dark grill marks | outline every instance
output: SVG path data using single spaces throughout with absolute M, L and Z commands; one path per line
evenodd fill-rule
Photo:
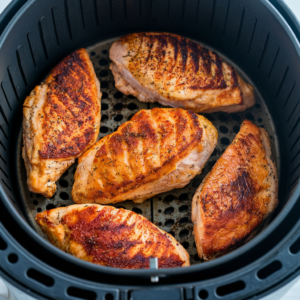
M 67 239 L 72 240 L 80 244 L 85 250 L 88 255 L 92 256 L 92 261 L 99 264 L 114 267 L 131 269 L 144 268 L 149 268 L 149 258 L 155 254 L 157 249 L 163 249 L 158 257 L 159 264 L 159 268 L 178 267 L 184 263 L 177 254 L 174 253 L 175 248 L 165 234 L 161 233 L 152 223 L 143 217 L 131 212 L 120 209 L 114 215 L 115 209 L 108 207 L 103 208 L 97 212 L 97 206 L 90 206 L 80 211 L 74 211 L 70 212 L 62 218 L 61 224 L 67 226 L 70 231 L 67 231 Z M 149 237 L 145 242 L 141 242 L 142 234 L 149 233 Z M 132 251 L 137 246 L 139 250 L 138 253 L 133 255 Z M 127 223 L 132 217 L 136 220 L 130 224 Z
M 174 65 L 176 64 L 178 55 L 178 48 L 179 50 L 178 43 L 178 39 L 176 37 L 172 36 L 168 36 L 169 42 L 172 46 L 174 50 Z
M 210 57 L 208 49 L 202 47 L 201 55 L 203 67 L 204 73 L 207 75 L 209 75 L 211 70 L 211 57 Z
M 200 50 L 198 45 L 195 43 L 191 41 L 189 41 L 188 44 L 190 51 L 191 63 L 193 67 L 194 72 L 196 75 L 199 69 L 199 68 Z
M 187 54 L 188 56 L 187 49 L 187 44 L 186 39 L 182 38 L 179 42 L 180 49 L 182 61 L 182 72 L 185 72 L 187 59 Z

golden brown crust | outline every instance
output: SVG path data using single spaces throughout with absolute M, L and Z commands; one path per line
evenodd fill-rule
M 243 110 L 255 103 L 252 87 L 241 88 L 240 83 L 244 83 L 235 70 L 223 61 L 218 54 L 203 47 L 190 39 L 175 34 L 150 32 L 148 33 L 137 33 L 126 35 L 113 45 L 110 51 L 110 57 L 113 62 L 111 68 L 115 77 L 116 87 L 126 94 L 132 94 L 142 101 L 153 102 L 157 101 L 164 105 L 189 109 L 198 112 L 215 111 L 222 110 L 230 112 L 231 106 L 234 111 Z M 247 101 L 243 102 L 243 91 L 247 92 Z
M 182 246 L 170 235 L 162 231 L 144 217 L 133 212 L 122 209 L 116 209 L 112 207 L 96 205 L 74 205 L 66 208 L 60 208 L 40 213 L 36 215 L 36 221 L 47 235 L 50 241 L 61 249 L 79 258 L 101 265 L 127 269 L 140 269 L 149 268 L 149 259 L 153 257 L 158 257 L 159 268 L 165 268 L 189 266 L 189 256 Z
M 59 63 L 51 72 L 49 76 L 42 85 L 36 87 L 26 99 L 23 106 L 23 144 L 22 155 L 24 159 L 28 177 L 27 182 L 30 191 L 43 194 L 46 197 L 51 197 L 55 193 L 56 187 L 55 183 L 66 169 L 88 148 L 95 143 L 99 132 L 100 122 L 100 103 L 101 95 L 99 82 L 95 74 L 93 66 L 85 49 L 81 49 L 76 51 Z
M 95 105 L 95 101 L 98 97 L 98 93 L 94 79 L 94 74 L 90 71 L 90 66 L 87 62 L 87 54 L 84 49 L 80 49 L 61 61 L 52 71 L 46 82 L 48 85 L 47 99 L 44 108 L 43 134 L 44 140 L 40 151 L 40 155 L 42 159 L 53 158 L 64 158 L 78 156 L 95 138 L 95 124 L 99 123 L 98 116 L 99 106 Z
M 116 132 L 102 139 L 79 159 L 79 165 L 75 174 L 75 181 L 72 192 L 73 200 L 77 203 L 97 203 L 104 204 L 127 200 L 127 199 L 114 200 L 114 198 L 131 191 L 136 190 L 167 175 L 176 169 L 178 163 L 186 157 L 196 148 L 198 152 L 205 151 L 202 147 L 203 128 L 200 122 L 201 118 L 193 112 L 180 109 L 172 109 L 156 108 L 151 110 L 141 110 L 129 121 L 120 126 Z M 216 129 L 206 120 L 209 127 L 213 127 L 207 146 L 209 154 L 213 151 L 217 137 Z M 197 163 L 191 163 L 187 172 L 191 172 L 189 181 L 201 171 L 204 164 L 208 158 L 206 158 L 200 169 L 196 168 Z M 143 201 L 155 194 L 155 187 L 153 193 L 148 195 Z M 180 186 L 180 178 L 175 178 Z
M 277 188 L 273 188 L 274 184 L 277 180 L 277 175 L 275 169 L 269 164 L 260 129 L 246 119 L 243 123 L 239 132 L 232 143 L 217 162 L 195 194 L 193 201 L 193 212 L 194 232 L 199 256 L 205 259 L 210 259 L 228 252 L 237 247 L 245 241 L 250 234 L 275 208 L 277 204 Z

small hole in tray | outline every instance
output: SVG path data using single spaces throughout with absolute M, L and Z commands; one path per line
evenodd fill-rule
M 254 119 L 254 118 L 253 114 L 249 113 L 246 113 L 245 117 L 247 117 L 245 118 L 251 121 L 255 120 Z
M 42 209 L 41 208 L 37 208 L 37 211 L 38 213 L 42 211 Z
M 212 115 L 208 114 L 204 116 L 206 117 L 204 118 L 206 118 L 210 121 L 212 121 L 210 122 L 214 121 L 214 117 Z
M 114 117 L 114 121 L 115 121 L 117 122 L 122 121 L 123 117 L 123 115 L 119 114 Z
M 53 204 L 48 204 L 46 207 L 47 210 L 50 210 L 55 208 L 57 207 Z
M 132 207 L 132 211 L 138 214 L 142 214 L 142 210 L 140 208 L 134 207 L 133 209 Z
M 106 70 L 102 70 L 101 72 L 100 70 L 99 76 L 102 77 L 106 77 L 108 75 L 108 71 Z M 101 89 L 103 86 L 102 85 L 102 81 L 101 84 Z
M 18 256 L 17 255 L 12 253 L 13 254 L 9 254 L 8 259 L 9 262 L 14 264 L 15 263 L 18 261 Z
M 183 242 L 182 245 L 186 250 L 189 246 L 189 243 L 187 242 Z
M 201 261 L 201 260 L 198 255 L 199 254 L 195 254 L 194 256 L 194 260 L 197 261 Z
M 139 107 L 134 103 L 129 103 L 128 105 L 128 109 L 131 110 L 135 110 Z
M 255 106 L 258 110 L 261 106 L 261 105 L 257 103 Z
M 165 209 L 164 213 L 167 214 L 172 214 L 174 212 L 174 208 L 173 207 L 169 207 Z
M 106 59 L 102 58 L 99 60 L 99 64 L 102 66 L 104 66 L 108 64 L 108 61 Z
M 180 238 L 187 237 L 189 235 L 189 231 L 185 229 L 181 231 L 180 230 L 179 236 Z
M 235 121 L 240 121 L 241 119 L 241 117 L 237 114 L 233 113 L 235 114 L 231 114 L 231 118 Z
M 219 114 L 218 117 L 218 119 L 222 122 L 226 122 L 228 118 L 227 117 L 227 116 L 223 114 Z
M 32 279 L 48 287 L 50 287 L 54 285 L 54 280 L 50 277 L 34 269 L 29 269 L 27 272 L 27 276 Z
M 96 293 L 92 291 L 79 288 L 75 287 L 70 287 L 67 289 L 67 293 L 70 297 L 71 296 L 81 299 L 88 300 L 95 300 L 97 299 L 97 295 Z
M 228 128 L 225 126 L 220 126 L 219 128 L 221 132 L 225 134 L 228 133 Z
M 122 93 L 118 91 L 118 92 L 115 93 L 114 96 L 115 99 L 119 99 L 123 97 L 123 94 Z
M 33 203 L 34 205 L 38 205 L 38 201 L 36 200 L 34 200 Z
M 59 195 L 62 200 L 68 200 L 69 199 L 69 195 L 65 192 L 61 192 L 60 195 Z
M 184 206 L 179 207 L 179 212 L 184 213 L 182 212 L 187 212 L 188 210 L 188 206 L 186 205 L 182 205 Z
M 104 54 L 107 54 L 108 52 L 108 50 L 104 50 L 106 49 L 102 50 L 103 55 Z
M 187 200 L 188 198 L 188 193 L 184 193 L 180 195 L 179 198 L 180 201 Z
M 165 222 L 165 226 L 170 227 L 175 223 L 174 220 L 170 219 Z
M 237 133 L 239 132 L 240 128 L 240 126 L 234 126 L 233 129 L 234 132 Z
M 108 82 L 106 81 L 101 81 L 101 88 L 108 88 Z
M 121 110 L 123 107 L 123 103 L 120 102 L 116 104 L 115 103 L 114 108 L 116 110 Z
M 106 122 L 108 120 L 108 116 L 106 115 L 102 115 L 101 118 L 101 122 Z
M 189 222 L 189 219 L 186 217 L 182 218 L 178 221 L 180 222 L 178 223 L 185 224 Z
M 104 126 L 101 126 L 100 128 L 100 132 L 103 133 L 107 133 L 109 131 L 108 127 Z
M 65 188 L 69 186 L 68 181 L 63 179 L 60 179 L 59 182 L 60 186 L 64 187 Z
M 108 108 L 108 104 L 104 103 L 102 103 L 101 106 L 101 110 L 107 110 Z
M 164 202 L 168 203 L 169 202 L 173 201 L 174 200 L 174 196 L 172 195 L 168 195 L 164 198 Z
M 260 124 L 263 120 L 261 118 L 258 118 L 257 120 Z
M 230 144 L 230 140 L 228 138 L 224 137 L 222 138 L 220 139 L 222 140 L 220 140 L 223 145 L 229 145 Z

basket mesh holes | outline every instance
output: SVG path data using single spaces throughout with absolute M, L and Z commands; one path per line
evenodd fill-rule
M 142 214 L 143 213 L 141 209 L 136 207 L 132 208 L 132 211 L 138 214 Z
M 65 188 L 69 186 L 67 185 L 69 185 L 67 180 L 61 179 L 60 178 L 59 183 L 60 186 Z
M 237 114 L 233 113 L 235 114 L 231 114 L 231 118 L 235 121 L 237 121 L 237 122 L 241 120 L 241 117 Z
M 107 54 L 108 52 L 108 51 L 104 49 L 105 50 L 102 50 L 103 55 L 104 54 Z
M 165 222 L 165 226 L 170 227 L 173 225 L 174 225 L 175 221 L 174 223 L 174 220 L 170 219 Z
M 123 103 L 120 102 L 116 104 L 115 103 L 114 108 L 116 110 L 122 110 L 123 106 Z
M 172 195 L 168 195 L 164 198 L 164 202 L 168 203 L 173 201 L 174 200 L 174 196 Z
M 179 221 L 180 224 L 185 224 L 189 222 L 189 221 L 188 217 L 183 217 L 185 218 L 181 218 Z
M 101 110 L 107 110 L 108 108 L 108 104 L 104 103 L 102 103 L 101 106 Z M 102 94 L 102 99 L 107 99 L 108 97 L 108 93 L 104 92 Z
M 129 111 L 130 110 L 134 110 L 138 109 L 137 105 L 134 103 L 129 103 L 128 106 Z
M 105 66 L 109 63 L 108 62 L 106 59 L 102 58 L 99 60 L 99 65 L 101 66 Z
M 104 103 L 102 103 L 101 106 L 101 110 L 103 111 L 108 109 L 108 104 Z
M 108 75 L 108 71 L 107 70 L 103 70 L 99 72 L 99 76 L 102 77 L 106 77 Z M 103 87 L 102 81 L 101 83 L 101 87 Z
M 205 115 L 205 116 L 208 120 L 212 122 L 213 120 L 214 122 L 214 119 L 212 115 Z
M 161 213 L 161 209 L 159 209 L 158 212 Z
M 174 208 L 173 207 L 169 207 L 165 209 L 164 213 L 167 214 L 172 214 L 174 212 Z
M 37 208 L 37 212 L 39 213 L 43 210 L 41 208 Z
M 75 287 L 69 287 L 67 290 L 67 294 L 70 296 L 75 297 L 80 299 L 89 300 L 95 300 L 97 299 L 97 295 L 96 293 L 92 291 L 79 288 Z
M 220 132 L 225 134 L 228 133 L 228 128 L 225 126 L 220 126 L 219 128 Z
M 297 254 L 300 250 L 300 238 L 299 238 L 291 245 L 290 250 L 290 252 L 293 254 Z
M 253 114 L 249 113 L 246 113 L 245 117 L 249 120 L 252 121 L 254 121 L 254 117 Z
M 219 287 L 218 287 L 216 291 L 218 296 L 224 296 L 238 291 L 243 290 L 246 286 L 246 284 L 242 281 L 241 280 Z
M 47 210 L 50 210 L 55 208 L 57 207 L 53 204 L 48 204 L 46 207 Z
M 188 194 L 186 193 L 182 193 L 184 194 L 180 194 L 179 199 L 181 201 L 189 199 L 188 198 Z
M 180 231 L 179 236 L 181 238 L 187 237 L 189 235 L 189 231 L 187 229 L 183 229 L 185 230 Z
M 119 114 L 114 117 L 114 121 L 118 122 L 122 121 L 123 117 L 123 115 L 121 114 Z
M 255 107 L 258 109 L 262 106 L 258 103 L 254 105 L 256 106 Z
M 102 115 L 101 118 L 101 122 L 106 122 L 108 120 L 108 116 L 106 115 Z
M 2 251 L 6 249 L 7 248 L 7 244 L 6 243 L 1 237 L 0 235 L 0 250 L 2 250 Z
M 38 205 L 38 201 L 36 200 L 34 200 L 33 203 L 33 205 Z
M 8 261 L 13 264 L 17 262 L 18 260 L 18 256 L 16 254 L 12 253 L 13 254 L 9 254 L 8 257 Z
M 219 114 L 218 117 L 218 118 L 221 122 L 225 122 L 229 119 L 228 118 L 227 116 L 223 114 Z
M 265 279 L 282 268 L 282 263 L 280 261 L 276 260 L 271 263 L 257 272 L 257 275 L 259 279 Z
M 188 249 L 189 245 L 189 243 L 187 242 L 183 242 L 182 245 L 185 249 Z
M 221 141 L 221 144 L 226 145 L 226 146 L 230 144 L 230 140 L 228 138 L 224 137 L 222 137 L 220 141 Z
M 234 126 L 233 129 L 234 132 L 237 133 L 239 132 L 240 128 L 240 126 Z
M 260 124 L 263 120 L 261 118 L 258 118 L 257 120 Z
M 207 299 L 208 297 L 208 292 L 205 290 L 200 290 L 198 296 L 199 294 L 199 298 L 202 299 Z
M 54 281 L 53 278 L 50 277 L 34 269 L 29 269 L 27 272 L 27 276 L 32 279 L 48 287 L 50 287 L 54 285 Z
M 69 197 L 68 193 L 64 192 L 61 192 L 59 195 L 59 197 L 63 200 L 68 200 L 69 198 Z
M 179 207 L 179 212 L 184 213 L 182 212 L 187 212 L 188 210 L 188 206 L 187 205 L 183 205 Z
M 122 93 L 118 91 L 118 92 L 115 93 L 114 96 L 115 99 L 120 99 L 124 96 L 123 95 Z
M 102 133 L 107 133 L 109 131 L 108 127 L 104 126 L 101 126 L 100 131 Z

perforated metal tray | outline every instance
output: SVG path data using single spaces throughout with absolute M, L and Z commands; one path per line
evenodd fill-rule
M 191 204 L 194 193 L 203 179 L 234 138 L 243 120 L 248 119 L 257 125 L 265 128 L 270 136 L 272 148 L 273 158 L 278 167 L 279 158 L 278 143 L 270 113 L 261 96 L 256 92 L 256 102 L 255 106 L 243 112 L 232 114 L 221 113 L 205 114 L 205 117 L 211 121 L 217 129 L 219 134 L 217 146 L 200 175 L 195 177 L 186 187 L 158 195 L 140 204 L 136 204 L 131 201 L 126 201 L 113 206 L 131 210 L 144 216 L 162 229 L 172 234 L 187 250 L 191 259 L 191 265 L 202 262 L 198 257 L 193 234 L 193 225 L 191 221 Z M 127 121 L 137 112 L 141 109 L 148 109 L 161 106 L 157 104 L 142 103 L 132 96 L 126 96 L 115 88 L 113 76 L 109 68 L 109 50 L 112 43 L 118 39 L 114 38 L 91 46 L 87 50 L 93 63 L 97 76 L 101 83 L 102 103 L 101 115 L 102 115 L 99 139 L 117 130 L 118 126 Z M 22 138 L 20 133 L 18 147 L 18 161 L 19 179 L 21 183 L 21 193 L 26 214 L 31 225 L 41 236 L 45 237 L 34 220 L 37 213 L 45 210 L 74 204 L 71 197 L 71 193 L 77 163 L 71 166 L 61 177 L 57 184 L 57 191 L 51 199 L 29 192 L 26 182 L 26 172 L 23 160 L 21 156 Z M 252 83 L 235 64 L 223 57 L 230 64 L 235 67 L 246 82 Z

